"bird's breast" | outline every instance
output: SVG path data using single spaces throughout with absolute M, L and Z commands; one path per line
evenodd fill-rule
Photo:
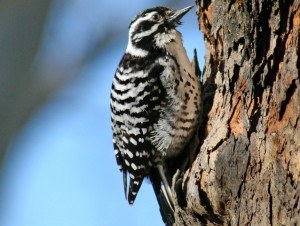
M 169 44 L 167 50 L 168 54 L 158 60 L 164 69 L 160 75 L 161 82 L 166 91 L 166 101 L 162 106 L 161 114 L 158 121 L 154 126 L 153 135 L 153 142 L 158 150 L 161 151 L 164 156 L 169 157 L 176 156 L 185 146 L 192 136 L 199 122 L 200 104 L 200 85 L 198 76 L 196 75 L 193 67 L 182 44 L 180 34 L 178 31 L 175 41 Z

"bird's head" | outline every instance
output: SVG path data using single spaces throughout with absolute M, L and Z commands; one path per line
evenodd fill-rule
M 129 29 L 129 38 L 128 45 L 126 51 L 128 53 L 136 56 L 143 57 L 147 55 L 150 52 L 157 49 L 164 49 L 166 45 L 174 40 L 176 32 L 176 27 L 181 24 L 180 19 L 194 6 L 190 6 L 180 10 L 172 10 L 168 8 L 164 7 L 156 7 L 145 10 L 141 12 L 136 16 L 132 20 Z

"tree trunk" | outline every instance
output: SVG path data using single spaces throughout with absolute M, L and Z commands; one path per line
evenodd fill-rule
M 175 208 L 175 225 L 296 225 L 300 223 L 300 85 L 299 75 L 300 63 L 299 57 L 300 7 L 300 0 L 281 0 L 277 1 L 267 0 L 243 0 L 229 1 L 217 0 L 213 1 L 205 0 L 198 0 L 198 6 L 199 24 L 205 38 L 206 50 L 205 67 L 203 77 L 202 95 L 203 99 L 203 124 L 200 129 L 200 146 L 196 158 L 180 179 L 174 180 L 181 188 L 181 192 L 173 191 L 182 201 Z

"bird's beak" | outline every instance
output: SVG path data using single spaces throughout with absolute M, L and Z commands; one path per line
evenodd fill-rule
M 180 24 L 180 20 L 192 7 L 193 9 L 193 6 L 189 6 L 185 8 L 180 10 L 174 10 L 171 16 L 169 17 L 168 22 L 171 24 L 177 25 Z

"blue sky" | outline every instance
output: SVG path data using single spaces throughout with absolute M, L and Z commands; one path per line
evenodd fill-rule
M 54 93 L 40 109 L 33 114 L 31 118 L 16 136 L 10 145 L 4 168 L 0 186 L 0 226 L 95 226 L 126 225 L 136 226 L 145 225 L 163 225 L 159 212 L 157 203 L 150 183 L 145 180 L 133 207 L 129 206 L 124 197 L 122 176 L 117 167 L 112 147 L 112 138 L 110 125 L 109 98 L 111 82 L 116 68 L 127 44 L 127 33 L 122 33 L 108 41 L 106 45 L 99 49 L 93 58 L 77 71 L 70 66 L 80 62 L 82 53 L 92 45 L 86 42 L 89 31 L 95 32 L 90 41 L 95 42 L 103 36 L 103 31 L 109 26 L 114 26 L 118 29 L 127 30 L 131 18 L 141 10 L 156 5 L 165 5 L 166 1 L 112 1 L 78 0 L 76 1 L 65 1 L 65 8 L 61 9 L 60 1 L 56 1 L 49 16 L 48 34 L 45 31 L 45 40 L 41 46 L 42 51 L 38 54 L 45 66 L 51 60 L 56 63 L 57 68 L 71 72 L 76 71 L 75 77 L 61 89 Z M 204 63 L 204 49 L 203 38 L 198 29 L 197 18 L 195 14 L 196 7 L 183 18 L 183 25 L 178 29 L 183 32 L 184 44 L 191 57 L 193 49 L 197 48 L 201 69 Z M 112 11 L 123 16 L 119 21 L 112 20 Z M 181 8 L 194 4 L 193 0 L 177 6 Z M 68 57 L 72 57 L 72 61 L 63 61 Z M 49 31 L 56 33 L 49 36 Z

